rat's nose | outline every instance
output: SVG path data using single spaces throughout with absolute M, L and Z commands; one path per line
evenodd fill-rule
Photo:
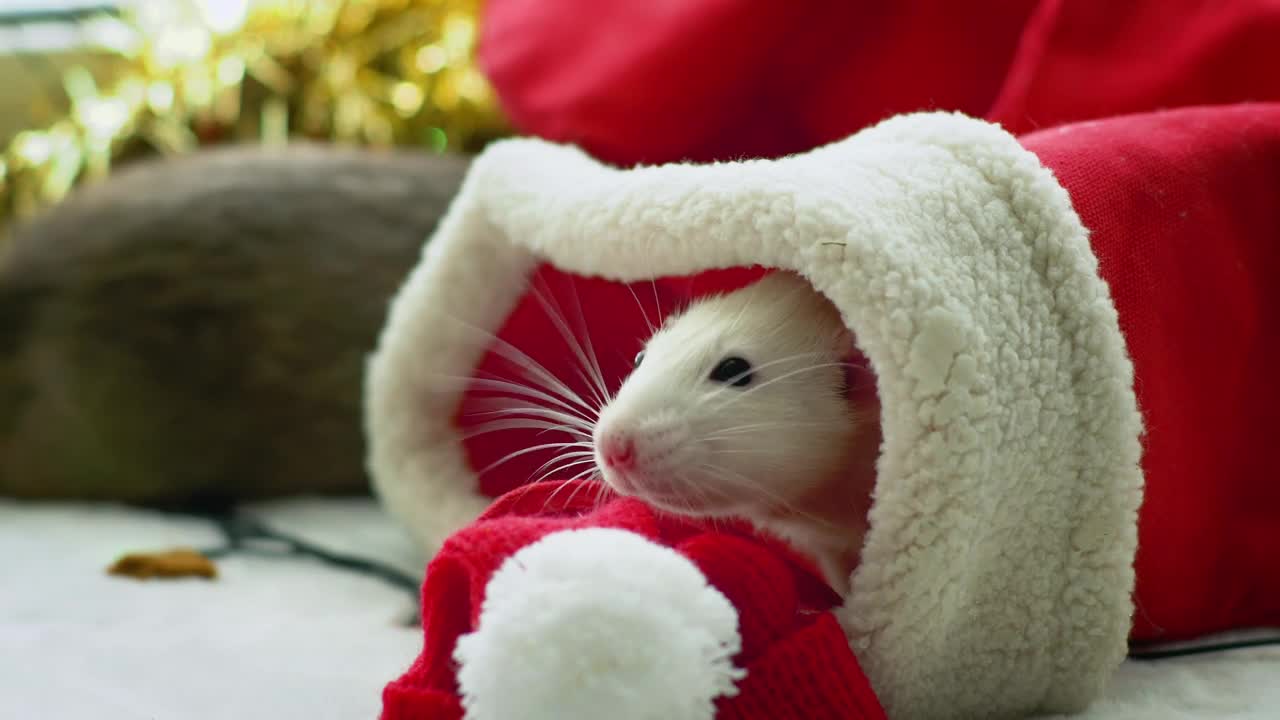
M 605 464 L 614 468 L 623 469 L 631 467 L 635 460 L 635 446 L 634 441 L 631 437 L 626 435 L 613 434 L 602 438 L 600 445 L 600 453 Z

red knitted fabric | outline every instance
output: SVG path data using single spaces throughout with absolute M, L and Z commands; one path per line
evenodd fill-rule
M 1146 426 L 1144 442 L 1145 499 L 1140 518 L 1134 639 L 1175 640 L 1232 628 L 1280 625 L 1280 455 L 1274 447 L 1280 398 L 1280 224 L 1280 104 L 1185 109 L 1081 124 L 1029 135 L 1022 140 L 1059 177 L 1087 228 L 1104 277 L 1110 285 L 1136 372 L 1136 390 Z
M 717 718 L 739 720 L 874 720 L 885 717 L 833 615 L 828 611 L 840 601 L 806 562 L 781 543 L 753 534 L 748 528 L 717 523 L 715 530 L 696 522 L 657 514 L 637 500 L 614 497 L 598 485 L 542 483 L 517 490 L 500 498 L 479 521 L 453 536 L 430 564 L 422 595 L 424 650 L 408 671 L 383 690 L 383 720 L 454 720 L 463 717 L 452 654 L 458 637 L 475 629 L 487 582 L 498 567 L 516 551 L 554 531 L 591 527 L 621 528 L 676 550 L 694 563 L 738 611 L 742 648 L 734 663 L 747 671 L 736 696 L 719 700 Z
M 800 3 L 715 0 L 655 3 L 648 0 L 487 0 L 481 30 L 480 59 L 512 120 L 525 133 L 578 144 L 602 159 L 623 164 L 783 155 L 834 141 L 893 114 L 930 109 L 956 110 L 997 121 L 1016 134 L 1078 120 L 1171 107 L 1280 99 L 1280 1 L 1129 0 L 982 0 L 960 3 L 907 0 L 890 3 L 829 1 Z

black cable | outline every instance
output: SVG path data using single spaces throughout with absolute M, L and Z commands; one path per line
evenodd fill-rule
M 1280 636 L 1276 636 L 1183 647 L 1151 650 L 1130 650 L 1128 657 L 1135 660 L 1144 661 L 1152 661 L 1210 653 L 1276 645 L 1280 647 Z
M 275 530 L 259 520 L 229 511 L 209 513 L 201 515 L 218 525 L 226 540 L 226 546 L 202 552 L 212 559 L 238 553 L 265 555 L 292 555 L 312 558 L 325 564 L 371 576 L 410 593 L 417 600 L 421 583 L 420 579 L 391 566 L 372 560 L 330 551 L 318 546 Z M 1152 661 L 1258 647 L 1280 646 L 1280 636 L 1275 636 L 1172 648 L 1145 650 L 1131 648 L 1128 658 L 1139 661 Z M 282 550 L 275 550 L 253 545 L 264 541 L 281 544 Z
M 225 546 L 201 552 L 207 557 L 213 559 L 237 553 L 247 553 L 263 555 L 290 555 L 308 557 L 329 565 L 371 576 L 410 593 L 417 600 L 422 580 L 393 567 L 373 560 L 330 551 L 318 546 L 274 530 L 258 520 L 231 512 L 223 512 L 203 515 L 218 526 L 227 541 Z M 283 550 L 273 551 L 268 548 L 254 545 L 263 541 L 277 543 L 283 546 Z

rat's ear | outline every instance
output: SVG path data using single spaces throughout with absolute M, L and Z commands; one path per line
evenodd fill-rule
M 837 355 L 843 357 L 851 353 L 860 355 L 861 354 L 857 347 L 855 337 L 853 333 L 843 322 L 842 318 L 841 330 L 833 340 L 833 349 Z
M 853 334 L 849 332 L 848 339 L 849 343 L 845 347 L 843 357 L 845 380 L 845 393 L 847 398 L 856 403 L 863 404 L 874 401 L 877 392 L 876 385 L 876 377 L 869 360 L 855 344 Z
M 851 397 L 851 390 L 857 385 L 859 371 L 858 364 L 865 361 L 856 345 L 854 334 L 842 323 L 841 330 L 833 340 L 834 346 L 834 352 L 844 365 L 844 394 L 846 398 Z

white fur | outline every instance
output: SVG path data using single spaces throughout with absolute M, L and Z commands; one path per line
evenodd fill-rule
M 871 523 L 850 596 L 840 614 L 856 653 L 893 718 L 988 717 L 1080 709 L 1095 698 L 1124 655 L 1130 620 L 1137 509 L 1141 500 L 1140 420 L 1115 309 L 1068 195 L 1036 158 L 998 127 L 952 114 L 923 114 L 896 118 L 833 145 L 784 160 L 617 170 L 598 164 L 577 150 L 534 140 L 501 141 L 485 151 L 399 296 L 370 367 L 367 398 L 370 467 L 378 493 L 429 549 L 485 506 L 451 423 L 458 396 L 436 393 L 431 377 L 469 373 L 483 349 L 483 339 L 457 331 L 454 317 L 495 332 L 517 300 L 536 257 L 568 271 L 630 281 L 752 263 L 799 272 L 838 307 L 877 372 L 884 438 Z
M 666 323 L 646 344 L 644 358 L 602 412 L 596 427 L 598 458 L 600 439 L 622 435 L 634 441 L 636 458 L 633 471 L 619 472 L 599 458 L 605 480 L 623 493 L 631 491 L 665 509 L 713 516 L 746 514 L 762 505 L 789 503 L 840 469 L 856 426 L 843 392 L 844 370 L 838 366 L 853 343 L 837 312 L 802 279 L 790 274 L 774 274 L 734 293 L 703 299 Z M 752 367 L 752 381 L 742 388 L 715 382 L 708 377 L 718 363 L 731 355 L 749 360 Z M 654 486 L 670 487 L 671 498 Z
M 875 407 L 853 409 L 845 391 L 845 366 L 854 342 L 838 311 L 804 279 L 791 273 L 771 273 L 763 279 L 737 291 L 700 299 L 667 321 L 646 343 L 644 358 L 602 412 L 595 428 L 596 461 L 605 482 L 622 494 L 635 495 L 666 511 L 707 517 L 739 516 L 787 539 L 816 560 L 833 586 L 846 591 L 851 561 L 861 548 L 874 480 L 874 457 L 879 439 Z M 730 356 L 750 362 L 751 380 L 742 387 L 718 382 L 709 377 L 716 366 Z M 626 438 L 635 450 L 626 468 L 611 466 L 602 448 Z
M 458 639 L 455 654 L 467 720 L 713 720 L 716 697 L 737 694 L 736 681 L 745 675 L 730 662 L 741 648 L 736 610 L 689 559 L 627 531 L 601 528 L 555 532 L 510 556 L 488 582 L 477 630 Z

